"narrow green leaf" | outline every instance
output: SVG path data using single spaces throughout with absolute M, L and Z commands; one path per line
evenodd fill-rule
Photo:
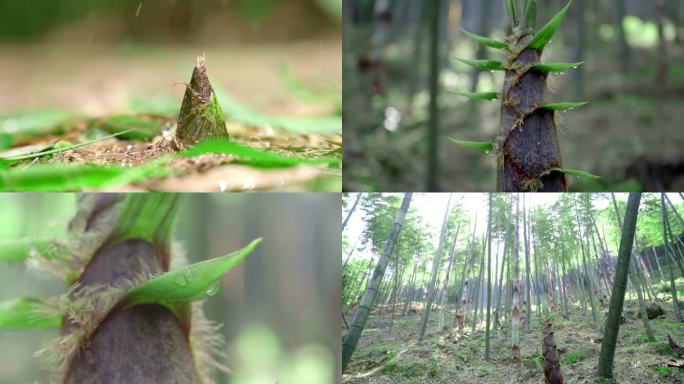
M 125 200 L 110 242 L 112 243 L 121 241 L 125 239 L 140 238 L 161 246 L 169 246 L 171 234 L 177 215 L 179 195 L 172 193 L 142 193 L 140 194 L 130 194 L 126 196 Z
M 92 144 L 98 142 L 110 139 L 130 132 L 130 130 L 110 135 L 96 139 L 90 140 L 86 142 L 78 144 L 48 150 L 26 155 L 4 158 L 0 158 L 0 161 L 18 161 L 30 159 L 44 156 L 66 151 L 75 149 L 87 146 Z
M 515 24 L 513 21 L 514 19 L 513 10 L 512 6 L 513 8 L 512 2 L 515 0 L 506 0 L 506 9 L 508 16 L 512 23 L 512 25 L 516 25 Z
M 239 251 L 217 258 L 197 263 L 159 276 L 129 291 L 123 299 L 127 305 L 133 305 L 145 303 L 154 303 L 171 304 L 199 300 L 216 293 L 219 278 L 244 259 L 263 239 L 258 238 Z
M 22 239 L 16 239 L 0 241 L 0 260 L 7 262 L 22 262 L 26 260 L 33 249 L 39 252 L 45 249 L 46 246 L 52 242 L 50 239 L 42 239 L 24 238 Z
M 513 26 L 517 26 L 518 25 L 518 21 L 517 16 L 518 16 L 517 7 L 517 0 L 508 0 L 507 3 L 507 10 Z
M 262 167 L 266 168 L 295 166 L 300 164 L 317 165 L 324 164 L 330 166 L 338 166 L 340 159 L 332 157 L 314 158 L 304 158 L 285 156 L 277 153 L 259 149 L 223 140 L 207 140 L 190 149 L 183 151 L 179 155 L 185 157 L 193 157 L 209 153 L 231 155 L 235 155 L 238 159 L 235 163 L 242 163 L 256 167 Z
M 133 167 L 50 164 L 41 164 L 32 166 L 25 169 L 15 168 L 3 168 L 0 161 L 0 191 L 26 192 L 31 191 L 37 192 L 44 191 L 56 192 L 61 191 L 74 191 L 86 189 L 105 188 L 130 184 L 150 178 L 167 176 L 170 172 L 162 166 L 171 158 L 163 157 L 141 166 Z
M 536 49 L 542 50 L 545 46 L 551 39 L 563 20 L 565 14 L 569 8 L 572 3 L 572 0 L 570 0 L 566 5 L 556 16 L 537 32 L 533 39 L 530 43 L 528 47 Z
M 479 150 L 483 152 L 488 153 L 495 149 L 495 144 L 491 142 L 478 142 L 459 140 L 450 138 L 448 139 L 459 145 L 467 148 Z
M 497 99 L 501 96 L 496 92 L 471 93 L 467 92 L 454 92 L 455 94 L 474 100 L 492 100 Z
M 536 28 L 536 11 L 537 9 L 536 0 L 527 0 L 525 6 L 524 16 L 526 24 L 526 27 L 532 29 Z
M 474 60 L 458 59 L 457 60 L 462 62 L 475 68 L 482 70 L 487 70 L 492 71 L 496 70 L 501 71 L 505 71 L 506 69 L 501 62 L 494 60 Z
M 132 140 L 141 141 L 150 140 L 160 134 L 165 123 L 162 119 L 145 116 L 114 115 L 95 120 L 91 125 L 91 128 L 100 129 L 111 134 L 120 134 L 121 140 Z
M 44 314 L 49 307 L 42 300 L 34 298 L 22 298 L 0 303 L 0 329 L 37 329 L 60 328 L 62 320 L 59 316 L 52 316 Z
M 9 134 L 5 133 L 0 133 L 0 151 L 10 148 L 14 145 L 14 141 L 13 137 Z
M 585 62 L 579 62 L 577 63 L 555 63 L 539 64 L 531 68 L 533 70 L 537 70 L 546 73 L 559 73 L 563 72 L 572 68 L 576 68 Z
M 552 168 L 551 171 L 555 171 L 564 173 L 571 176 L 581 177 L 586 178 L 594 179 L 598 179 L 601 177 L 579 170 L 570 169 L 558 168 Z
M 581 107 L 589 103 L 587 102 L 563 102 L 559 103 L 552 103 L 543 105 L 538 108 L 543 109 L 544 109 L 560 111 L 570 110 Z
M 478 43 L 485 46 L 492 48 L 499 49 L 504 49 L 508 47 L 506 43 L 493 39 L 477 35 L 469 32 L 461 28 L 461 30 L 464 34 L 473 39 Z

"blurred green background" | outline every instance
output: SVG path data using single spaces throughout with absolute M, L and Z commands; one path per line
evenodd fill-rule
M 242 247 L 256 237 L 263 237 L 263 242 L 245 261 L 222 278 L 220 291 L 204 303 L 208 319 L 224 323 L 223 330 L 232 376 L 221 375 L 217 381 L 223 383 L 291 383 L 303 384 L 332 383 L 339 374 L 340 284 L 339 256 L 341 249 L 339 216 L 341 209 L 339 196 L 335 194 L 186 194 L 183 198 L 174 237 L 185 245 L 189 262 L 195 262 L 229 253 Z M 67 223 L 75 212 L 75 195 L 71 194 L 0 194 L 0 237 L 4 239 L 27 237 L 65 237 Z M 45 340 L 54 336 L 56 331 L 14 331 L 0 330 L 0 383 L 46 382 L 45 363 L 33 355 Z M 0 301 L 31 295 L 42 297 L 56 296 L 64 291 L 64 284 L 59 280 L 26 268 L 23 264 L 0 264 Z
M 114 113 L 168 111 L 178 107 L 184 91 L 182 83 L 188 81 L 197 56 L 206 54 L 209 75 L 215 87 L 230 93 L 240 101 L 261 112 L 285 114 L 289 116 L 326 116 L 335 112 L 340 99 L 341 65 L 341 45 L 340 38 L 341 0 L 30 0 L 24 1 L 0 0 L 0 92 L 0 113 L 50 108 L 95 115 Z M 326 96 L 314 102 L 298 98 L 291 79 Z
M 344 189 L 350 191 L 426 191 L 428 176 L 435 176 L 442 191 L 493 191 L 496 187 L 496 157 L 457 146 L 448 139 L 490 142 L 499 134 L 500 105 L 496 102 L 473 102 L 453 92 L 502 92 L 503 72 L 476 71 L 455 58 L 499 60 L 504 58 L 501 51 L 480 47 L 459 29 L 503 41 L 509 23 L 503 0 L 438 0 L 440 9 L 437 25 L 438 67 L 440 72 L 438 166 L 430 170 L 426 160 L 431 153 L 427 145 L 431 31 L 435 22 L 428 17 L 427 0 L 344 0 L 344 43 L 343 74 L 345 140 Z M 543 63 L 572 63 L 584 61 L 583 65 L 562 75 L 549 75 L 549 91 L 552 102 L 589 101 L 588 106 L 557 114 L 562 159 L 565 167 L 586 171 L 602 177 L 599 181 L 570 178 L 570 189 L 576 191 L 676 191 L 684 188 L 684 132 L 682 128 L 684 93 L 684 1 L 678 0 L 574 0 L 542 58 Z M 537 0 L 537 28 L 544 26 L 570 0 Z

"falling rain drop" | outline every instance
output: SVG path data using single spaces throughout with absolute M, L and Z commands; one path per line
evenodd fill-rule
M 139 18 L 138 17 L 141 11 L 142 6 L 142 2 L 139 2 L 135 15 L 135 18 Z

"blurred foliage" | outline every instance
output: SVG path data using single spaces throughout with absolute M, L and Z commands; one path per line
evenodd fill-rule
M 73 0 L 33 0 L 29 1 L 0 0 L 0 39 L 33 39 L 40 38 L 51 29 L 91 13 L 97 12 L 113 14 L 119 14 L 122 18 L 131 17 L 137 17 L 139 7 L 144 8 L 151 0 L 101 0 L 95 1 Z M 227 8 L 237 13 L 242 18 L 252 21 L 264 19 L 273 14 L 282 1 L 276 0 L 153 0 L 158 8 L 165 11 L 180 12 L 179 18 L 185 18 L 187 23 L 197 24 L 197 20 L 193 20 L 198 9 L 210 9 L 218 7 Z M 304 6 L 315 6 L 332 20 L 337 21 L 341 19 L 342 0 L 296 0 Z

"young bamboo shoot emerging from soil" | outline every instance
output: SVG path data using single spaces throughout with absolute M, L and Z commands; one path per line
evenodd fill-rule
M 560 366 L 560 354 L 557 348 L 553 331 L 552 324 L 548 321 L 546 321 L 543 326 L 542 335 L 542 345 L 543 365 L 545 380 L 545 384 L 563 384 L 563 378 Z
M 454 140 L 458 145 L 497 153 L 497 190 L 506 192 L 529 191 L 566 191 L 566 173 L 574 176 L 595 177 L 584 172 L 563 169 L 558 139 L 555 112 L 577 108 L 587 103 L 551 103 L 548 99 L 546 81 L 549 73 L 560 72 L 576 67 L 583 63 L 541 64 L 540 59 L 545 46 L 549 43 L 570 5 L 571 1 L 546 25 L 535 33 L 536 17 L 536 0 L 507 0 L 508 14 L 512 22 L 505 43 L 465 32 L 480 44 L 505 51 L 505 58 L 503 62 L 484 60 L 459 60 L 480 70 L 506 71 L 502 93 L 458 93 L 473 100 L 501 100 L 500 130 L 496 143 L 483 143 Z
M 202 56 L 197 58 L 196 64 L 191 79 L 190 84 L 186 86 L 186 90 L 178 118 L 176 137 L 177 146 L 181 148 L 192 146 L 204 140 L 215 138 L 229 138 L 223 114 L 212 87 L 206 73 L 205 58 Z

